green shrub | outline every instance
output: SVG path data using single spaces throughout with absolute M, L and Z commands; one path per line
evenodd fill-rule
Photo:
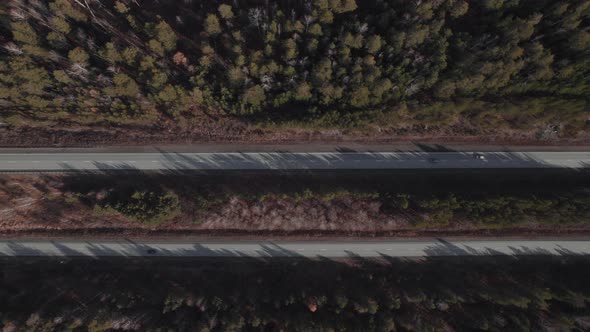
M 164 222 L 173 218 L 180 213 L 180 205 L 178 196 L 171 192 L 136 191 L 128 197 L 120 192 L 112 192 L 106 197 L 105 201 L 102 205 L 103 208 L 110 208 L 130 218 L 146 224 L 158 224 Z

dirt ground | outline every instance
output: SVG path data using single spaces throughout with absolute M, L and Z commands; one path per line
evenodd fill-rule
M 17 236 L 76 236 L 143 237 L 192 236 L 209 238 L 238 236 L 245 237 L 315 238 L 320 237 L 367 237 L 474 236 L 563 236 L 590 235 L 590 227 L 583 225 L 546 225 L 534 223 L 500 228 L 488 228 L 459 221 L 453 222 L 446 227 L 414 228 L 409 219 L 401 215 L 383 214 L 381 203 L 376 199 L 344 196 L 328 201 L 313 198 L 297 200 L 279 196 L 271 196 L 265 199 L 248 199 L 238 196 L 231 196 L 198 208 L 195 203 L 183 202 L 182 213 L 169 221 L 155 226 L 146 225 L 115 212 L 96 211 L 93 204 L 89 204 L 87 198 L 93 199 L 105 193 L 92 191 L 77 196 L 67 189 L 60 175 L 42 176 L 18 175 L 0 176 L 0 236 L 6 237 Z

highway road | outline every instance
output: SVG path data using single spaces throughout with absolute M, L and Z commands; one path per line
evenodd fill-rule
M 310 241 L 288 242 L 253 241 L 193 242 L 147 242 L 127 240 L 113 241 L 71 241 L 67 240 L 45 241 L 6 240 L 0 242 L 0 256 L 7 257 L 25 256 L 30 257 L 138 257 L 142 256 L 153 257 L 245 257 L 256 258 L 279 257 L 300 257 L 315 258 L 319 257 L 338 258 L 355 256 L 372 257 L 388 256 L 393 257 L 460 256 L 507 255 L 590 255 L 590 241 L 584 240 L 527 240 L 521 239 L 499 240 L 453 240 L 433 239 L 431 240 L 362 241 Z
M 235 170 L 338 170 L 361 169 L 367 170 L 404 169 L 461 169 L 562 168 L 588 168 L 590 164 L 590 152 L 557 152 L 550 152 L 335 152 L 298 153 L 284 152 L 262 152 L 176 153 L 172 152 L 142 153 L 87 153 L 83 152 L 69 153 L 0 153 L 0 171 L 38 172 L 43 171 L 87 171 L 140 170 L 144 171 Z

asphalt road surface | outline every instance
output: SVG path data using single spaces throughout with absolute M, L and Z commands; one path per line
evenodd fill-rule
M 247 153 L 231 152 L 209 153 L 176 153 L 172 152 L 140 153 L 0 153 L 0 171 L 38 172 L 43 171 L 97 171 L 130 170 L 153 171 L 222 170 L 298 170 L 313 169 L 317 170 L 382 169 L 456 169 L 567 168 L 588 168 L 590 164 L 590 152 L 578 152 L 361 152 L 324 152 L 310 153 L 270 152 Z
M 304 257 L 311 258 L 318 257 L 339 258 L 356 256 L 369 257 L 391 256 L 396 257 L 457 256 L 511 255 L 590 255 L 590 241 L 580 240 L 475 240 L 463 241 L 434 239 L 430 240 L 366 241 L 321 241 L 281 242 L 258 241 L 214 242 L 138 242 L 129 240 L 113 241 L 17 241 L 0 241 L 0 256 L 9 257 L 23 256 L 32 257 L 48 256 L 55 257 L 135 257 L 143 256 L 153 257 L 247 257 L 256 258 L 279 257 Z

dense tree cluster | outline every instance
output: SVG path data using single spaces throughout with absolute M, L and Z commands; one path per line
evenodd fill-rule
M 590 0 L 512 0 L 478 1 L 453 0 L 431 1 L 392 0 L 242 1 L 183 1 L 179 3 L 139 2 L 130 0 L 52 1 L 10 0 L 0 3 L 0 114 L 7 118 L 17 115 L 26 119 L 124 122 L 134 119 L 154 124 L 158 116 L 191 118 L 196 109 L 210 108 L 241 116 L 250 115 L 301 119 L 311 115 L 326 117 L 328 123 L 341 123 L 361 112 L 375 113 L 407 101 L 417 101 L 423 104 L 460 98 L 534 98 L 541 94 L 568 101 L 586 103 L 590 90 L 590 37 L 589 28 Z M 588 107 L 585 103 L 583 109 L 563 118 L 548 106 L 545 114 L 533 114 L 537 121 L 574 127 L 568 133 L 574 135 L 584 128 Z M 448 104 L 440 113 L 453 112 Z M 519 111 L 526 113 L 529 109 L 524 105 Z
M 533 195 L 520 196 L 510 195 L 457 195 L 450 193 L 443 196 L 420 197 L 404 194 L 397 194 L 394 203 L 399 209 L 415 213 L 421 216 L 415 223 L 421 226 L 440 226 L 447 225 L 453 221 L 466 221 L 473 224 L 494 225 L 510 225 L 525 224 L 532 221 L 549 224 L 585 223 L 590 221 L 590 197 L 585 195 L 547 196 L 537 197 Z
M 355 264 L 336 263 L 327 260 L 263 263 L 242 258 L 242 263 L 220 261 L 212 264 L 178 261 L 167 264 L 163 262 L 88 262 L 80 261 L 56 263 L 18 264 L 3 263 L 0 281 L 0 326 L 6 331 L 87 331 L 91 332 L 126 331 L 382 331 L 537 331 L 545 330 L 580 331 L 588 329 L 590 289 L 588 283 L 589 264 L 587 259 L 535 259 L 497 258 L 428 259 L 424 262 L 393 261 L 386 264 L 357 259 Z

